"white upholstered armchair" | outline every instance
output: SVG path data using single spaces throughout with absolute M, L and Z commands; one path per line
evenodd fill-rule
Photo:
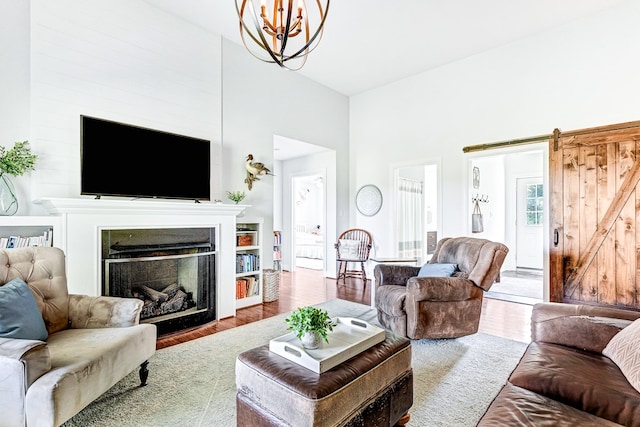
M 146 384 L 148 359 L 154 354 L 156 346 L 156 326 L 149 324 L 138 324 L 142 301 L 130 298 L 100 297 L 68 294 L 64 253 L 58 248 L 43 247 L 0 250 L 0 426 L 58 426 L 80 411 L 125 376 L 140 366 L 141 385 Z

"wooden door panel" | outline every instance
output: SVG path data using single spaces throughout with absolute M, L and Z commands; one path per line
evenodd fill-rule
M 563 214 L 564 224 L 564 250 L 565 268 L 570 270 L 574 269 L 578 261 L 580 253 L 580 214 L 582 202 L 580 198 L 580 191 L 582 187 L 580 182 L 579 153 L 579 148 L 566 148 L 563 153 L 564 161 L 563 177 L 564 183 L 564 210 Z M 576 289 L 572 289 L 563 296 L 573 299 L 579 299 L 579 295 L 576 295 Z
M 637 185 L 636 181 L 635 188 L 621 211 L 615 226 L 615 258 L 616 280 L 615 305 L 633 306 L 635 302 L 636 248 L 636 201 L 635 197 Z M 620 141 L 618 145 L 617 178 L 617 189 L 621 188 L 625 179 L 631 172 L 636 158 L 635 141 Z
M 605 213 L 615 197 L 616 191 L 616 174 L 617 144 L 599 144 L 596 149 L 598 156 L 597 160 L 598 164 L 598 191 L 597 195 L 598 215 L 598 222 L 603 221 Z M 604 240 L 597 256 L 599 269 L 598 267 L 597 301 L 607 305 L 615 305 L 615 247 L 615 238 L 613 233 L 608 233 Z
M 551 242 L 550 251 L 551 300 L 612 306 L 640 309 L 639 295 L 640 291 L 640 184 L 640 162 L 636 160 L 640 149 L 640 122 L 589 129 L 558 135 L 550 140 L 549 178 Z
M 583 183 L 580 187 L 580 197 L 581 201 L 580 206 L 580 253 L 584 253 L 589 242 L 589 230 L 596 230 L 598 222 L 597 189 L 597 161 L 596 156 L 597 146 L 589 146 L 580 148 L 579 157 L 580 182 Z M 591 264 L 585 274 L 584 278 L 581 282 L 579 300 L 584 301 L 597 301 L 598 271 L 598 263 L 596 262 Z

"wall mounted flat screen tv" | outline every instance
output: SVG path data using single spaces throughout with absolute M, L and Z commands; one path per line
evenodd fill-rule
M 81 194 L 86 195 L 177 199 L 210 200 L 210 141 L 131 125 L 82 115 L 81 120 Z

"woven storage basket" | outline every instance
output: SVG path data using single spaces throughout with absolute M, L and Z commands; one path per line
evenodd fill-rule
M 279 296 L 279 289 L 280 273 L 273 269 L 263 269 L 263 302 L 269 302 L 278 300 Z

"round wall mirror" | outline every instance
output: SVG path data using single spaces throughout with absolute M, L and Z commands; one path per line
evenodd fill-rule
M 374 185 L 363 185 L 358 191 L 356 197 L 356 206 L 358 211 L 363 215 L 368 216 L 372 216 L 378 213 L 382 205 L 382 194 L 379 188 Z

